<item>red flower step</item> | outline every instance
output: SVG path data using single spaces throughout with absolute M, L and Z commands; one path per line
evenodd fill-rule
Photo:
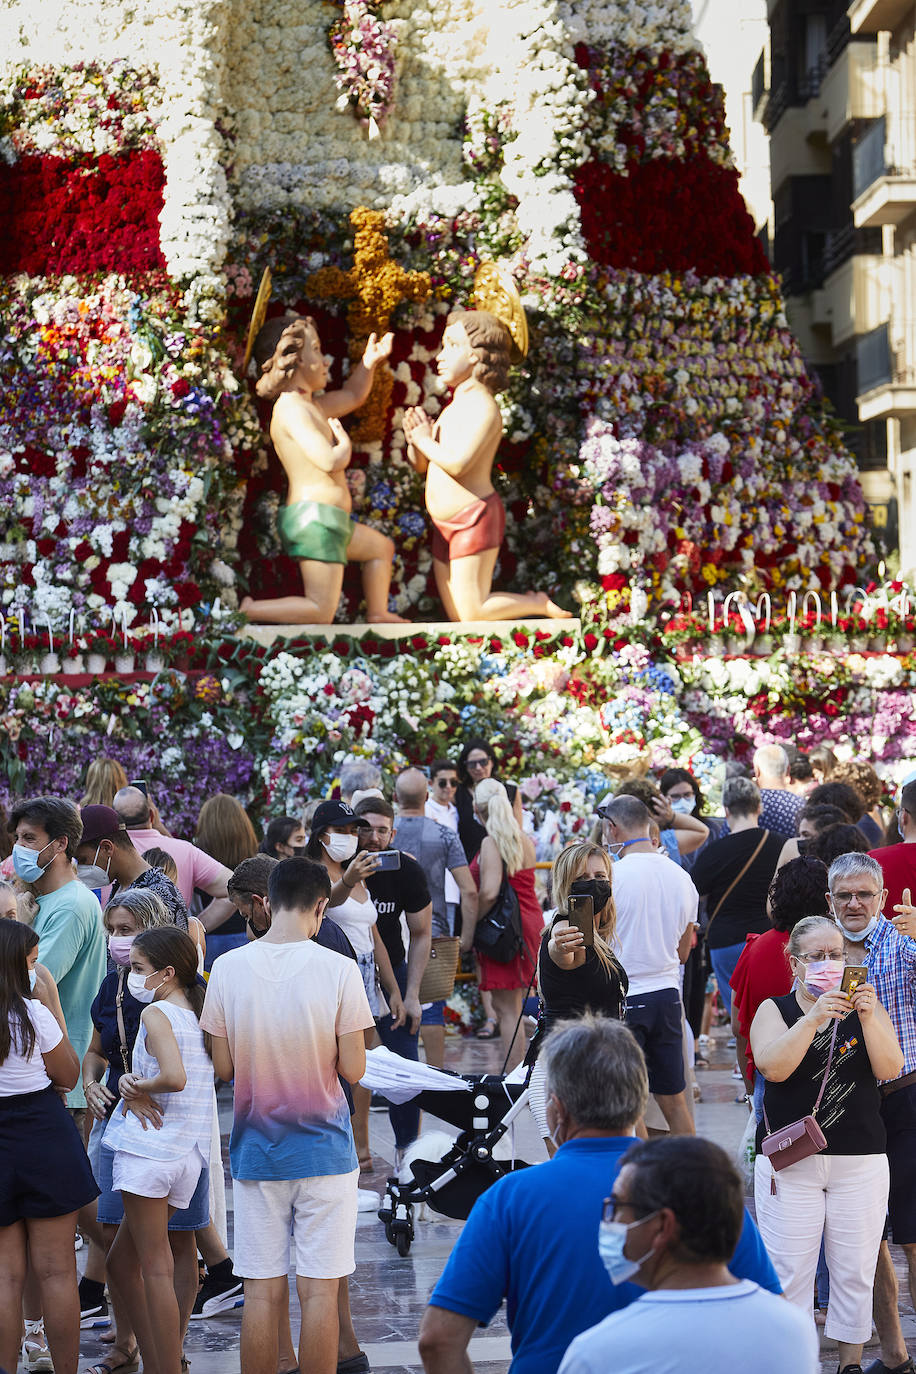
M 0 274 L 25 273 L 31 275 L 122 273 L 146 272 L 166 267 L 159 242 L 159 216 L 163 205 L 164 171 L 160 154 L 152 149 L 102 157 L 92 164 L 75 164 L 71 160 L 47 156 L 24 156 L 11 166 L 0 161 L 0 222 L 5 227 L 0 237 Z
M 607 164 L 593 160 L 583 165 L 576 174 L 575 193 L 580 206 L 583 233 L 591 256 L 604 266 L 650 273 L 695 271 L 702 276 L 765 275 L 770 268 L 740 191 L 737 172 L 703 157 L 684 161 L 655 159 L 633 167 L 627 176 L 615 173 Z

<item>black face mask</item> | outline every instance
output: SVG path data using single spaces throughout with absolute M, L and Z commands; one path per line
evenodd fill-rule
M 603 911 L 611 895 L 611 882 L 605 878 L 580 878 L 571 884 L 570 895 L 586 895 L 592 897 L 594 912 L 596 917 Z
M 307 845 L 295 845 L 289 847 L 291 848 L 293 857 L 307 857 Z

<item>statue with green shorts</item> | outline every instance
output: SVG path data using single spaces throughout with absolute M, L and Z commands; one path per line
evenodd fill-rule
M 351 443 L 338 418 L 357 409 L 369 396 L 375 367 L 390 355 L 393 335 L 370 336 L 362 360 L 339 391 L 324 391 L 329 374 L 313 319 L 290 314 L 269 321 L 259 330 L 252 351 L 259 369 L 258 394 L 274 401 L 269 434 L 289 482 L 287 501 L 278 518 L 278 532 L 285 552 L 300 563 L 304 595 L 265 600 L 243 599 L 240 610 L 251 620 L 271 623 L 326 624 L 333 622 L 340 597 L 345 562 L 360 562 L 368 622 L 402 622 L 402 618 L 389 612 L 388 601 L 394 545 L 386 535 L 351 518 L 352 500 L 345 475 L 351 456 Z

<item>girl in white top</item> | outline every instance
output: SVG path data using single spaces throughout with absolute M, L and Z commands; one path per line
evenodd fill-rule
M 0 1367 L 15 1371 L 19 1356 L 23 1292 L 29 1254 L 39 1283 L 49 1346 L 57 1374 L 75 1374 L 78 1365 L 80 1311 L 74 1253 L 77 1211 L 99 1195 L 80 1137 L 59 1093 L 74 1088 L 79 1076 L 79 1060 L 60 1021 L 37 997 L 35 970 L 39 940 L 34 930 L 13 920 L 0 920 Z M 41 1322 L 26 1324 L 26 1341 L 33 1349 Z
M 213 1073 L 198 1019 L 205 990 L 198 983 L 196 945 L 186 933 L 170 926 L 144 930 L 131 944 L 128 985 L 134 998 L 147 1003 L 133 1051 L 132 1072 L 120 1076 L 119 1091 L 124 1103 L 114 1113 L 103 1136 L 103 1149 L 113 1150 L 113 1188 L 122 1192 L 125 1216 L 109 1254 L 109 1268 L 116 1274 L 146 1369 L 157 1374 L 176 1374 L 181 1366 L 181 1339 L 190 1311 L 181 1312 L 173 1278 L 173 1267 L 167 1227 L 171 1212 L 188 1206 L 210 1155 Z

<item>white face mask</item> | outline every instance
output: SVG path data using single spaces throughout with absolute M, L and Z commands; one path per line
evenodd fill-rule
M 29 984 L 31 992 L 36 988 L 37 976 L 35 968 L 31 968 L 29 971 Z
M 358 841 L 356 835 L 340 835 L 331 833 L 323 837 L 321 841 L 330 859 L 339 863 L 343 863 L 353 858 L 357 851 Z
M 158 987 L 151 989 L 147 987 L 147 979 L 154 974 L 145 975 L 131 971 L 127 976 L 127 986 L 132 996 L 139 1002 L 148 1004 L 153 1002 Z
M 99 846 L 92 864 L 88 865 L 77 864 L 77 878 L 90 889 L 103 888 L 111 883 L 110 872 L 110 855 L 104 869 L 100 867 L 97 862 L 100 850 Z
M 877 927 L 880 918 L 877 914 L 859 931 L 853 932 L 842 922 L 838 916 L 834 912 L 834 918 L 838 927 L 841 931 L 846 939 L 853 943 L 860 943 L 870 936 Z

